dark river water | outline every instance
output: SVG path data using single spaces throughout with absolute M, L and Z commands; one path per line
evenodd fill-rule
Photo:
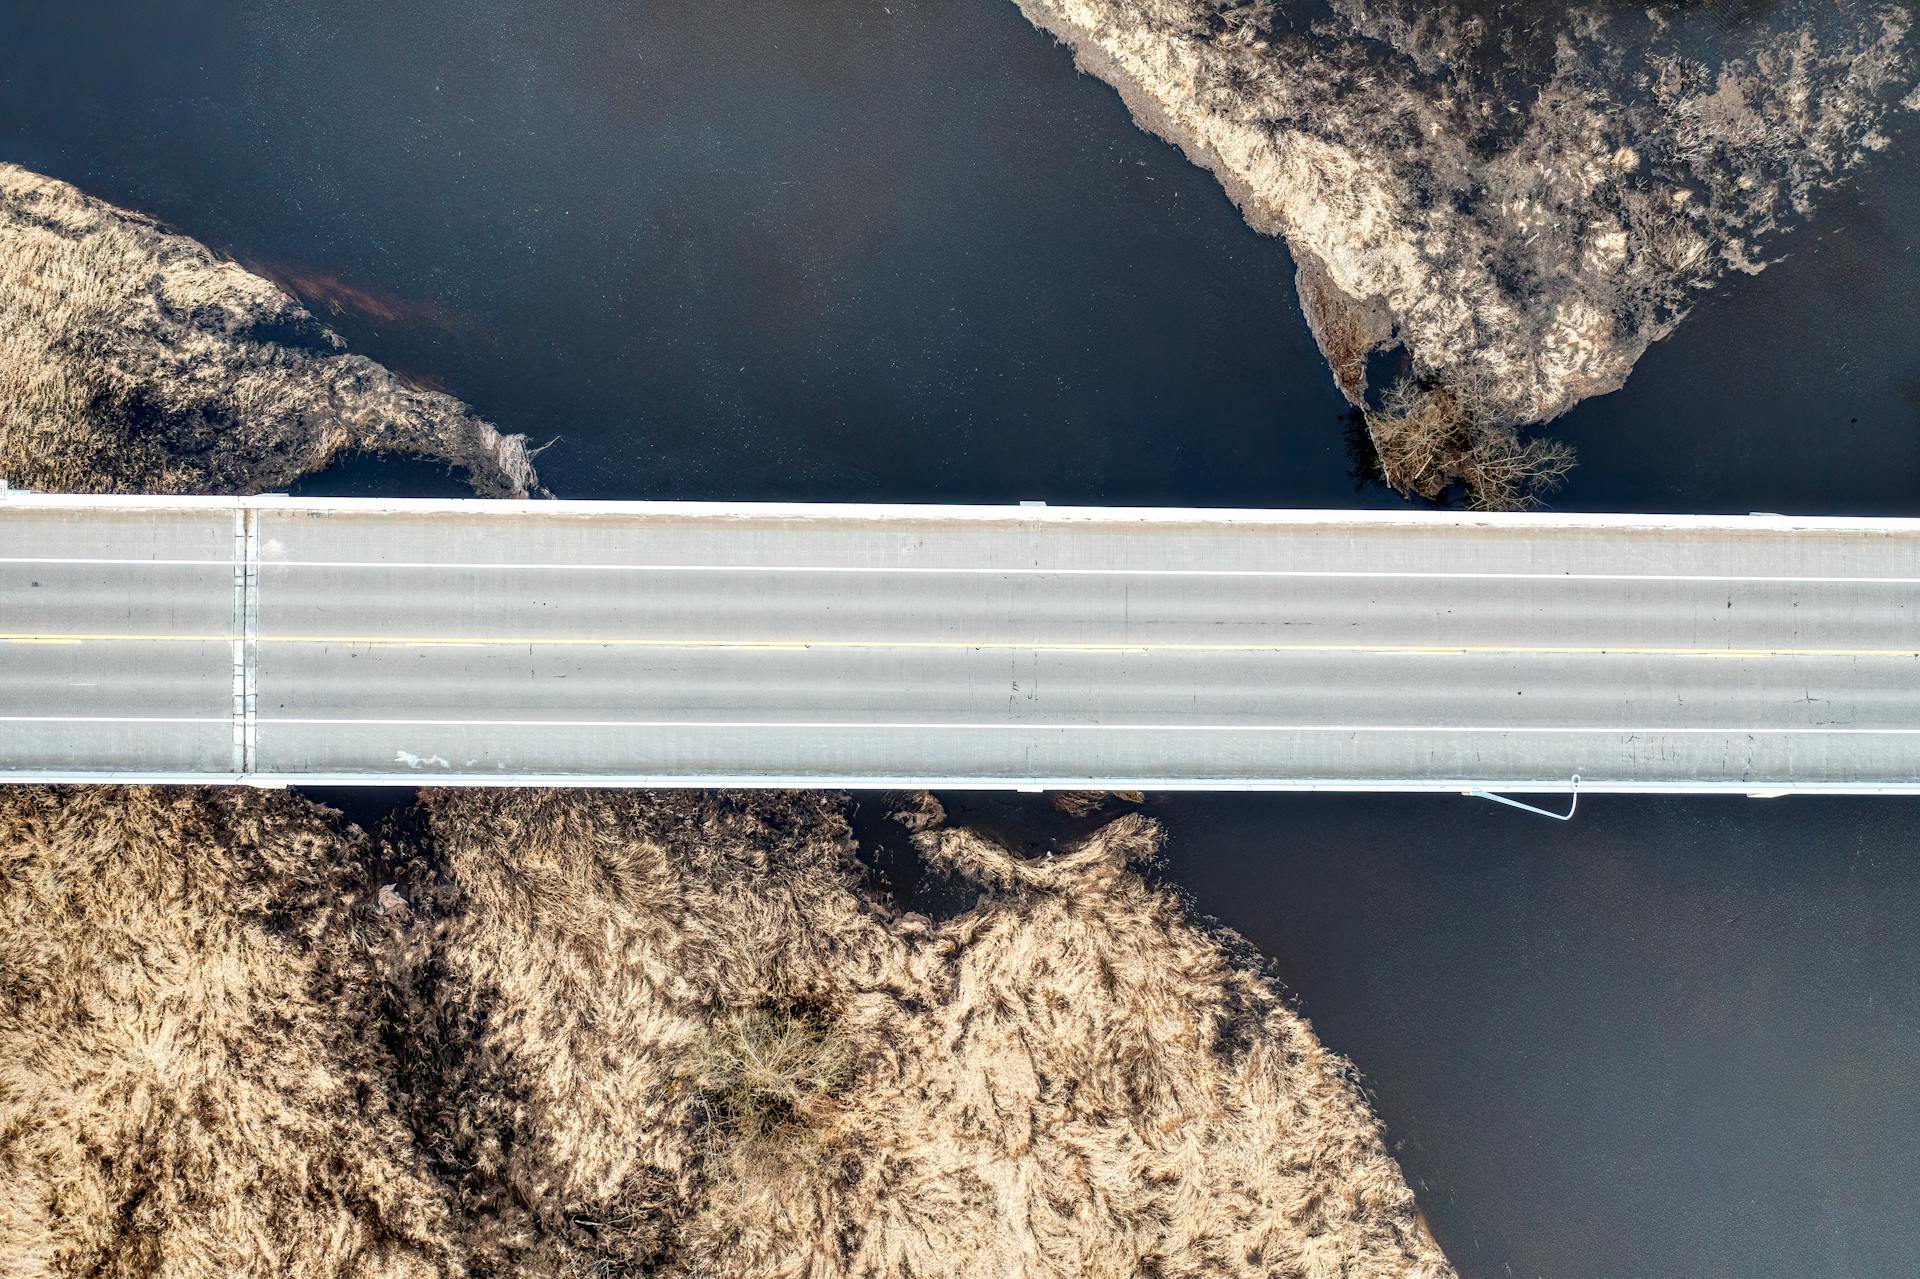
M 1383 505 L 1398 499 L 1355 480 L 1343 408 L 1297 311 L 1285 247 L 1248 231 L 1210 178 L 1131 125 L 1120 103 L 1002 0 L 743 0 L 731 5 L 582 1 L 559 8 L 484 0 L 286 2 L 8 0 L 0 9 L 0 155 L 151 213 L 291 284 L 361 352 L 456 393 L 507 429 L 559 440 L 540 461 L 561 496 Z M 1470 1276 L 1911 1276 L 1920 1252 L 1920 945 L 1920 807 L 1897 801 L 1589 798 L 1565 826 L 1461 797 L 1179 797 L 1152 800 L 1172 835 L 1165 876 L 1262 949 L 1331 1045 L 1355 1058 L 1441 1243 Z M 1564 509 L 1920 513 L 1920 342 L 1910 314 L 1920 275 L 1920 136 L 1906 136 L 1825 207 L 1779 265 L 1725 285 L 1613 395 L 1584 405 L 1561 424 L 1585 463 L 1555 504 Z M 455 481 L 429 466 L 358 461 L 308 482 L 308 492 L 453 493 Z M 1031 841 L 1052 828 L 1031 803 L 980 798 L 955 806 Z M 368 796 L 336 796 L 372 819 Z

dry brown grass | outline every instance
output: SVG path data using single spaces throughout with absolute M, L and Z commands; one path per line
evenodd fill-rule
M 1139 791 L 1055 791 L 1048 794 L 1049 804 L 1057 811 L 1068 816 L 1078 818 L 1088 817 L 1114 804 L 1139 806 L 1144 803 L 1146 797 Z
M 951 1276 L 1450 1276 L 1347 1069 L 1257 974 L 1130 867 L 1159 847 L 1159 828 L 1135 814 L 1108 824 L 1076 850 L 1028 864 L 963 829 L 917 835 L 928 860 L 983 886 L 980 906 L 941 925 L 895 914 L 866 887 L 840 801 L 811 794 L 435 792 L 417 846 L 374 849 L 296 797 L 208 792 L 18 789 L 0 796 L 0 1256 L 0 1276 L 160 1275 Z M 391 885 L 367 869 L 399 862 Z
M 273 284 L 150 221 L 15 166 L 0 163 L 0 477 L 18 486 L 53 491 L 257 491 L 282 487 L 348 451 L 402 452 L 437 458 L 463 468 L 476 488 L 485 494 L 523 496 L 539 487 L 522 436 L 503 436 L 451 396 L 415 388 L 368 359 L 344 353 L 340 340 Z
M 368 962 L 367 917 L 355 880 L 356 851 L 304 800 L 240 791 L 0 788 L 0 1276 L 430 1276 L 460 1269 L 458 1235 L 442 1187 L 428 1174 L 392 1104 L 390 1075 L 376 1039 L 378 980 Z
M 962 830 L 919 835 L 928 857 L 988 888 L 978 908 L 942 925 L 891 917 L 864 889 L 840 806 L 817 796 L 445 793 L 431 799 L 434 829 L 461 902 L 425 949 L 458 976 L 441 987 L 471 1009 L 496 1080 L 455 1107 L 470 1146 L 505 1152 L 490 1179 L 520 1188 L 483 1208 L 506 1219 L 498 1264 L 534 1267 L 645 1264 L 668 1276 L 990 1276 L 1448 1274 L 1347 1070 L 1265 984 L 1128 867 L 1158 847 L 1158 827 L 1134 815 L 1110 824 L 1079 851 L 1030 865 Z
M 709 1187 L 760 1161 L 758 1149 L 737 1149 L 739 1114 L 715 1114 L 730 1019 L 770 1006 L 832 1010 L 852 1041 L 861 1037 L 845 1014 L 845 985 L 887 966 L 885 929 L 848 927 L 848 913 L 860 914 L 851 839 L 840 806 L 817 796 L 764 802 L 669 793 L 435 793 L 427 799 L 438 877 L 407 892 L 423 908 L 397 962 L 398 1020 L 432 1040 L 405 1055 L 454 1063 L 425 1083 L 418 1127 L 471 1212 L 478 1258 L 490 1270 L 549 1272 L 571 1265 L 670 1266 Z M 818 1121 L 830 1098 L 810 1091 L 792 1109 Z M 690 1255 L 723 1266 L 725 1254 L 697 1248 Z

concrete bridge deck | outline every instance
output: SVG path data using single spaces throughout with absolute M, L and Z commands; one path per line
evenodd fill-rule
M 0 780 L 250 781 L 254 783 L 1068 787 L 1562 791 L 1577 772 L 1583 790 L 1920 792 L 1920 521 L 1043 508 L 67 497 L 0 495 Z

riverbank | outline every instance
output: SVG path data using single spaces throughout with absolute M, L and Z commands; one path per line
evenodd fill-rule
M 370 360 L 346 353 L 342 340 L 279 287 L 150 220 L 15 165 L 0 163 L 0 477 L 17 487 L 75 492 L 258 492 L 279 489 L 352 453 L 399 454 L 434 459 L 460 469 L 481 495 L 524 497 L 542 490 L 523 436 L 504 435 L 451 396 L 412 385 Z
M 543 482 L 574 497 L 1344 506 L 1399 503 L 1349 474 L 1340 398 L 1293 302 L 1294 267 L 1280 242 L 1253 233 L 1210 176 L 1131 124 L 1120 101 L 1007 4 L 753 2 L 725 25 L 676 6 L 582 5 L 563 23 L 523 5 L 349 0 L 322 11 L 224 3 L 191 10 L 112 0 L 95 6 L 0 11 L 0 42 L 21 52 L 0 82 L 4 154 L 165 219 L 242 262 L 297 263 L 278 278 L 333 277 L 412 309 L 318 294 L 308 304 L 357 351 L 458 393 L 504 430 L 567 437 L 539 459 Z M 1905 1279 L 1920 1243 L 1897 1190 L 1915 1182 L 1917 976 L 1902 922 L 1920 911 L 1908 810 L 1894 801 L 1590 800 L 1568 827 L 1457 798 L 1195 796 L 1154 801 L 1171 837 L 1162 872 L 1272 955 L 1326 1042 L 1354 1059 L 1441 1239 L 1463 1273 Z M 1614 394 L 1587 400 L 1556 425 L 1583 457 L 1554 506 L 1578 511 L 1920 515 L 1911 310 L 1920 168 L 1892 149 L 1821 200 L 1814 226 L 1781 242 L 1789 260 L 1722 283 Z M 332 466 L 309 491 L 456 497 L 442 465 L 369 460 Z M 945 796 L 957 819 L 1039 857 L 1061 833 L 1014 796 Z M 870 802 L 856 816 L 865 850 L 909 856 Z M 1778 8 L 1716 2 L 1662 7 L 1710 18 Z M 968 899 L 963 887 L 920 908 L 941 915 Z M 457 320 L 405 319 L 431 301 Z
M 1621 386 L 1648 346 L 1672 332 L 1700 293 L 1729 272 L 1760 272 L 1782 233 L 1807 221 L 1821 192 L 1891 143 L 1882 128 L 1891 114 L 1919 104 L 1908 9 L 1870 3 L 1797 6 L 1719 30 L 1717 14 L 1544 11 L 1523 32 L 1506 16 L 1491 24 L 1467 4 L 1441 9 L 1350 1 L 1311 21 L 1280 5 L 1225 7 L 1181 0 L 1147 9 L 1099 0 L 1016 0 L 1029 19 L 1073 49 L 1078 66 L 1117 88 L 1140 126 L 1167 139 L 1215 175 L 1255 230 L 1284 237 L 1298 265 L 1299 303 L 1343 393 L 1364 416 L 1382 478 L 1399 491 L 1437 501 L 1458 490 L 1479 506 L 1527 505 L 1559 485 L 1573 461 L 1564 444 L 1517 433 Z M 1404 357 L 1397 382 L 1379 382 L 1371 361 L 1392 351 Z
M 297 795 L 233 791 L 20 788 L 0 799 L 0 1172 L 19 1190 L 0 1217 L 0 1260 L 20 1276 L 154 1265 L 290 1275 L 575 1274 L 1257 1275 L 1450 1276 L 1344 1060 L 1326 1051 L 1240 945 L 1191 924 L 1174 895 L 1137 873 L 1165 838 L 1157 823 L 1123 814 L 1056 855 L 1027 861 L 908 796 L 896 832 L 978 897 L 940 921 L 900 910 L 860 865 L 848 801 L 830 796 L 669 792 L 429 792 L 419 811 L 372 838 Z

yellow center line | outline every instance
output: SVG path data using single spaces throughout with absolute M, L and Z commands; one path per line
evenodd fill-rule
M 745 640 L 701 638 L 425 637 L 330 635 L 262 635 L 254 638 L 260 644 L 328 645 L 373 648 L 506 647 L 609 647 L 771 650 L 844 650 L 887 649 L 1052 651 L 1086 653 L 1212 652 L 1217 653 L 1354 653 L 1424 655 L 1590 655 L 1737 658 L 1804 656 L 1920 658 L 1917 649 L 1781 647 L 1737 648 L 1631 645 L 1496 645 L 1357 643 L 1329 644 L 1281 643 L 1199 643 L 953 640 Z M 237 637 L 230 634 L 161 634 L 0 632 L 0 642 L 16 644 L 151 643 L 232 643 Z

